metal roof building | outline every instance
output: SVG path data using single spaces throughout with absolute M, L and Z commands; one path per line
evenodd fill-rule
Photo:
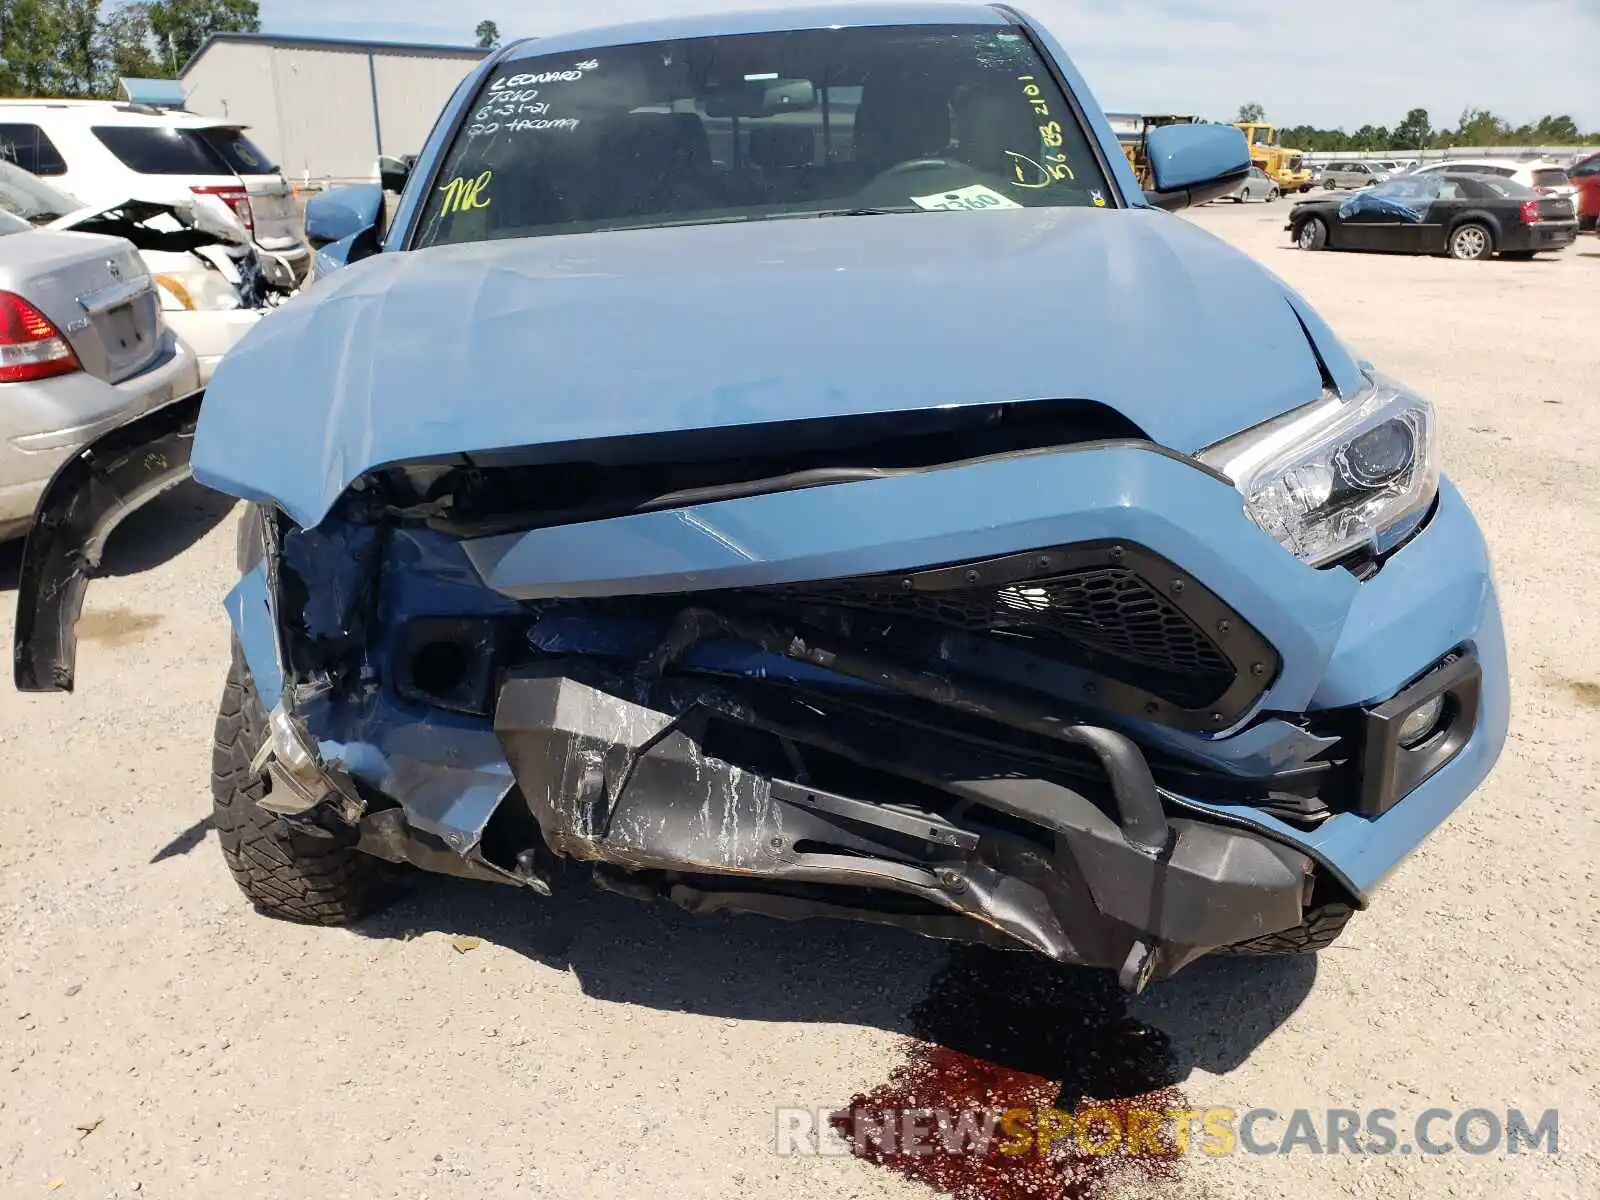
M 474 47 L 346 40 L 265 34 L 218 34 L 210 37 L 183 68 L 181 79 L 189 112 L 240 121 L 250 127 L 252 137 L 293 182 L 320 184 L 375 180 L 377 156 L 418 153 L 437 116 L 458 84 L 488 52 Z

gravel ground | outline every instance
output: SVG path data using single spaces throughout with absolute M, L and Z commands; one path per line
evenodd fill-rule
M 27 697 L 0 688 L 0 1080 L 0 1191 L 14 1196 L 313 1197 L 878 1197 L 933 1195 L 900 1172 L 850 1157 L 782 1158 L 773 1151 L 777 1107 L 838 1105 L 958 1061 L 935 1043 L 991 1058 L 1055 1092 L 1103 1099 L 1149 1092 L 1196 1107 L 1393 1108 L 1402 1134 L 1425 1108 L 1560 1111 L 1560 1154 L 1197 1156 L 1151 1169 L 1079 1173 L 1029 1193 L 1021 1177 L 950 1186 L 967 1196 L 1600 1196 L 1594 1129 L 1600 1116 L 1600 972 L 1596 963 L 1596 758 L 1600 751 L 1600 354 L 1600 240 L 1527 264 L 1300 253 L 1287 248 L 1280 205 L 1209 208 L 1191 215 L 1299 287 L 1353 346 L 1439 402 L 1447 467 L 1478 511 L 1494 551 L 1509 632 L 1515 690 L 1512 738 L 1491 782 L 1390 881 L 1375 907 L 1318 963 L 1202 963 L 1127 1007 L 1092 976 L 986 959 L 873 928 L 687 916 L 578 887 L 549 901 L 442 880 L 356 930 L 289 927 L 256 916 L 232 888 L 208 827 L 208 743 L 227 652 L 221 600 L 232 579 L 233 512 L 197 489 L 170 497 L 125 525 L 85 612 L 77 696 Z M 9 650 L 17 550 L 0 548 L 0 635 Z

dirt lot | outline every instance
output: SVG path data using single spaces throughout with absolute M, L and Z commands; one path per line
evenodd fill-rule
M 1424 1109 L 1560 1110 L 1560 1154 L 1190 1156 L 1181 1163 L 1093 1160 L 1043 1182 L 1017 1165 L 949 1179 L 968 1196 L 1600 1196 L 1600 967 L 1596 967 L 1600 711 L 1600 240 L 1546 261 L 1479 264 L 1290 251 L 1280 205 L 1210 208 L 1192 215 L 1302 289 L 1351 344 L 1440 404 L 1447 466 L 1487 526 L 1510 630 L 1515 712 L 1510 744 L 1491 782 L 1389 882 L 1378 903 L 1320 963 L 1203 963 L 1128 1006 L 1098 978 L 1006 956 L 1004 962 L 869 928 L 687 916 L 580 888 L 548 900 L 441 881 L 357 930 L 329 931 L 274 924 L 252 913 L 232 888 L 208 827 L 208 750 L 228 639 L 220 602 L 232 578 L 232 512 L 197 490 L 168 499 L 124 527 L 113 546 L 113 576 L 90 590 L 76 697 L 0 697 L 0 1192 L 14 1196 L 104 1197 L 864 1197 L 932 1195 L 900 1171 L 856 1159 L 778 1157 L 775 1109 L 843 1105 L 858 1093 L 957 1096 L 977 1078 L 967 1052 L 996 1063 L 983 1085 L 1022 1104 L 1157 1095 L 1162 1103 L 1271 1109 L 1392 1108 L 1403 1133 Z M 17 552 L 0 548 L 0 637 L 8 658 Z

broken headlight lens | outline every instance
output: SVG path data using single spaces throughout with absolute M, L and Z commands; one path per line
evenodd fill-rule
M 237 309 L 243 307 L 237 289 L 217 272 L 209 270 L 196 270 L 158 274 L 154 277 L 164 309 L 168 311 L 219 311 Z
M 1256 427 L 1200 453 L 1199 460 L 1233 480 L 1254 523 L 1311 566 L 1327 565 L 1358 549 L 1369 548 L 1380 553 L 1394 546 L 1415 528 L 1436 496 L 1439 478 L 1434 411 L 1430 402 L 1376 376 L 1364 391 L 1347 401 L 1326 392 L 1321 400 Z

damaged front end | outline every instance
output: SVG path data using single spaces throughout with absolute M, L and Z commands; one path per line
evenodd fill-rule
M 841 917 L 1036 951 L 1059 961 L 1113 969 L 1134 990 L 1212 951 L 1293 937 L 1330 907 L 1362 907 L 1383 878 L 1484 779 L 1506 735 L 1505 651 L 1487 557 L 1476 524 L 1448 481 L 1398 546 L 1313 568 L 1255 526 L 1228 478 L 1149 442 L 1104 408 L 1033 404 L 796 423 L 747 432 L 626 438 L 577 465 L 561 446 L 404 463 L 363 474 L 313 527 L 258 498 L 239 526 L 239 582 L 226 599 L 239 654 L 266 720 L 248 767 L 265 784 L 250 801 L 299 834 L 339 839 L 383 860 L 548 894 L 563 868 L 586 866 L 605 888 L 702 910 Z M 48 490 L 24 557 L 16 648 L 17 685 L 29 690 L 72 689 L 72 624 L 108 529 L 138 502 L 185 475 L 197 400 L 83 451 Z
M 578 487 L 568 468 L 428 463 L 364 476 L 318 527 L 304 530 L 271 505 L 255 504 L 241 529 L 241 580 L 227 604 L 271 731 L 253 765 L 271 784 L 260 805 L 305 831 L 357 828 L 362 850 L 397 863 L 549 893 L 561 864 L 588 864 L 603 887 L 692 909 L 865 919 L 936 936 L 1030 948 L 1060 961 L 1112 968 L 1135 990 L 1206 953 L 1298 927 L 1320 903 L 1364 904 L 1369 890 L 1430 827 L 1424 808 L 1457 804 L 1491 762 L 1498 713 L 1479 711 L 1480 655 L 1501 656 L 1492 592 L 1458 614 L 1476 636 L 1440 628 L 1439 668 L 1319 707 L 1348 609 L 1384 578 L 1306 568 L 1247 524 L 1232 489 L 1191 462 L 1135 439 L 1101 439 L 958 461 L 674 486 L 637 465 Z M 1378 727 L 1446 692 L 1449 733 L 1419 766 Z

